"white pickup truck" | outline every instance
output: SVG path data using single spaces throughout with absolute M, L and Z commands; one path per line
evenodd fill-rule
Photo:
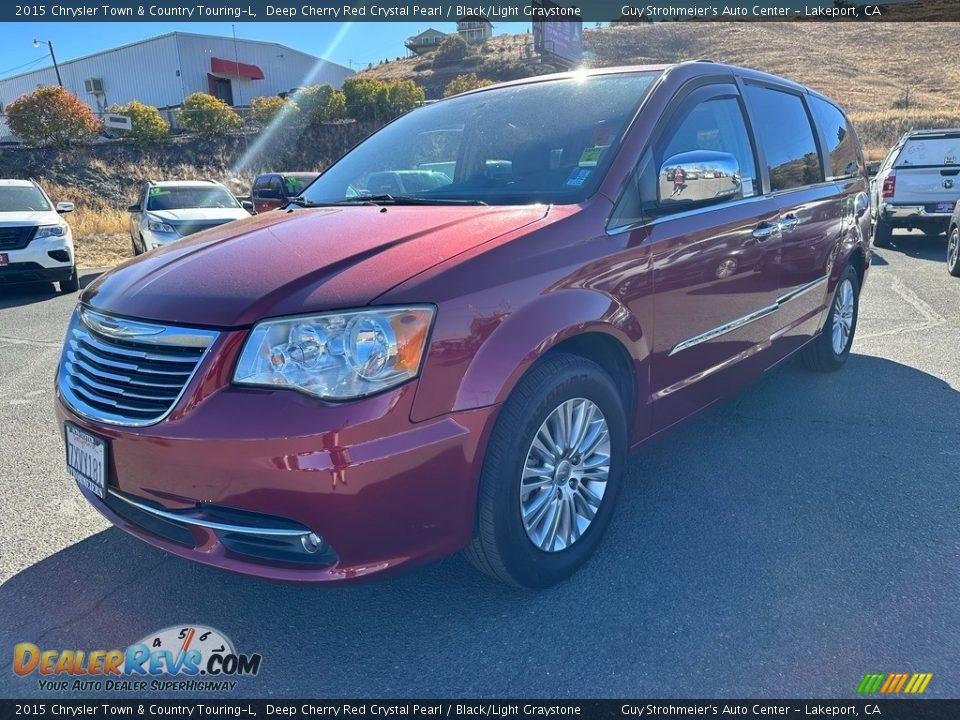
M 871 185 L 872 203 L 875 225 L 874 244 L 879 247 L 889 246 L 894 228 L 919 229 L 928 234 L 936 235 L 946 231 L 955 206 L 960 198 L 960 129 L 912 130 L 903 136 L 887 155 Z

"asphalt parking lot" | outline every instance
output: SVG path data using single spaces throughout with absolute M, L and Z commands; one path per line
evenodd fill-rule
M 52 415 L 53 380 L 60 344 L 76 296 L 56 297 L 29 288 L 0 295 L 0 583 L 0 697 L 41 696 L 36 682 L 11 673 L 12 645 L 29 640 L 44 648 L 119 649 L 162 627 L 197 622 L 222 630 L 242 652 L 263 654 L 261 674 L 239 681 L 238 696 L 379 697 L 849 697 L 866 672 L 931 672 L 928 697 L 960 697 L 960 531 L 956 515 L 960 507 L 960 282 L 945 273 L 945 238 L 897 234 L 894 248 L 878 251 L 863 295 L 859 328 L 849 364 L 839 373 L 820 377 L 789 364 L 632 458 L 618 512 L 598 556 L 568 583 L 538 594 L 493 584 L 457 557 L 400 577 L 347 587 L 298 587 L 236 576 L 166 555 L 112 528 L 82 498 L 63 468 L 63 452 Z

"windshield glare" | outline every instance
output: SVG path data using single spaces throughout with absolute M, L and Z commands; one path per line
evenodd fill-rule
M 47 211 L 52 209 L 43 194 L 36 187 L 1 187 L 0 192 L 0 212 Z
M 495 89 L 446 100 L 403 116 L 359 145 L 319 177 L 303 194 L 310 203 L 362 202 L 365 196 L 383 196 L 476 201 L 492 204 L 577 203 L 594 193 L 627 127 L 659 72 L 650 71 L 554 80 Z
M 235 197 L 221 188 L 183 187 L 152 187 L 148 192 L 146 209 L 155 211 L 185 209 L 232 208 L 240 207 Z

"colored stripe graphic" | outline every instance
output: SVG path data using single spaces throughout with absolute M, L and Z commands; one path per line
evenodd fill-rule
M 855 691 L 859 694 L 872 694 L 876 693 L 891 694 L 923 694 L 933 677 L 932 673 L 866 673 Z

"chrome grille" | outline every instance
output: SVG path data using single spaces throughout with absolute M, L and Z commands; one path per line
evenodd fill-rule
M 95 312 L 79 306 L 68 329 L 59 372 L 59 389 L 66 402 L 81 415 L 111 424 L 134 426 L 144 426 L 159 422 L 171 411 L 182 395 L 217 333 L 210 331 L 129 320 Z

